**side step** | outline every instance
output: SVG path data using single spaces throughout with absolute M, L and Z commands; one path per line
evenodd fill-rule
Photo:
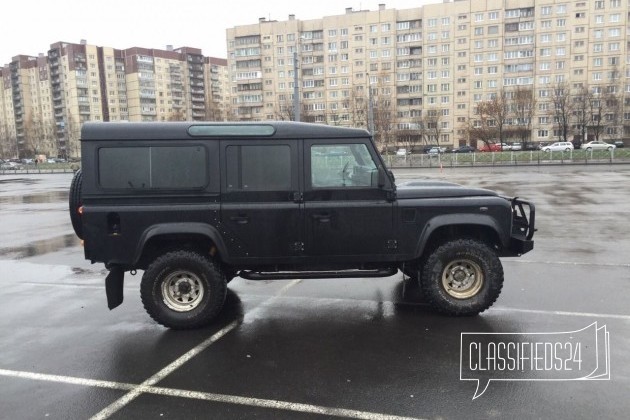
M 239 276 L 244 279 L 251 280 L 276 280 L 299 279 L 313 279 L 336 278 L 361 278 L 384 277 L 395 275 L 399 270 L 394 267 L 371 270 L 351 270 L 329 271 L 314 271 L 302 272 L 298 271 L 292 272 L 287 271 L 267 272 L 257 272 L 246 270 L 240 271 Z

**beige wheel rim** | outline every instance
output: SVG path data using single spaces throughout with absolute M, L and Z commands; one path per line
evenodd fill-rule
M 467 259 L 457 259 L 449 263 L 442 272 L 442 285 L 445 291 L 451 296 L 457 299 L 467 299 L 473 297 L 478 294 L 482 287 L 484 282 L 484 276 L 480 266 L 474 261 Z

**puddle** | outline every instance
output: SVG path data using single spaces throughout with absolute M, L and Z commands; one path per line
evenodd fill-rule
M 28 178 L 10 178 L 6 179 L 0 179 L 0 184 L 16 183 L 20 183 L 28 185 L 38 184 L 39 180 L 38 179 Z
M 67 201 L 69 196 L 69 192 L 67 191 L 57 191 L 45 192 L 34 194 L 29 194 L 21 196 L 16 196 L 0 197 L 0 204 L 9 204 L 13 205 L 20 204 L 31 204 L 54 203 L 62 201 Z
M 0 256 L 8 256 L 14 259 L 20 259 L 42 255 L 73 247 L 80 245 L 80 239 L 74 234 L 69 234 L 57 237 L 33 242 L 23 246 L 0 248 Z

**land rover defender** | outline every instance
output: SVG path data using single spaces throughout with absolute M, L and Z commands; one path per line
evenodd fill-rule
M 378 277 L 392 276 L 400 270 L 419 284 L 427 301 L 439 312 L 452 315 L 475 315 L 489 308 L 500 294 L 504 277 L 500 257 L 518 256 L 533 249 L 535 205 L 517 198 L 502 197 L 491 191 L 435 181 L 412 181 L 397 186 L 367 130 L 288 122 L 233 123 L 167 122 L 163 123 L 85 123 L 81 135 L 82 169 L 76 173 L 70 188 L 70 217 L 76 234 L 83 240 L 85 258 L 94 263 L 104 263 L 109 272 L 104 284 L 110 310 L 122 303 L 124 272 L 144 271 L 140 285 L 142 302 L 150 316 L 160 324 L 177 329 L 198 327 L 210 323 L 224 305 L 227 283 L 236 276 L 249 280 Z

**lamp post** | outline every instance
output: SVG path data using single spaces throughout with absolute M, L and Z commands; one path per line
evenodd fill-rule
M 297 47 L 298 49 L 300 44 L 299 41 L 293 54 L 293 63 L 294 77 L 293 100 L 293 105 L 294 121 L 300 122 L 300 114 L 299 93 L 299 87 L 298 82 L 299 84 L 298 69 L 299 69 L 298 64 L 298 54 Z
M 368 85 L 368 129 L 371 135 L 373 136 L 375 135 L 374 130 L 375 130 L 374 125 L 374 106 L 372 97 L 371 82 L 369 73 L 367 73 Z

